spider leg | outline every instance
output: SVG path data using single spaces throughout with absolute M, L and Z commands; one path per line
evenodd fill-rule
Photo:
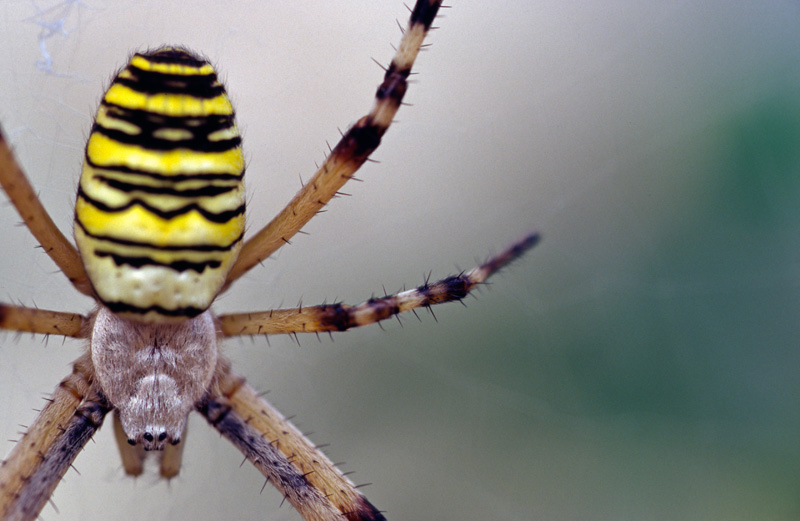
M 52 334 L 78 338 L 84 337 L 88 327 L 88 317 L 79 314 L 53 311 L 26 307 L 9 305 L 0 303 L 0 329 L 45 334 Z
M 330 201 L 379 145 L 382 137 L 392 122 L 405 94 L 408 84 L 407 79 L 421 46 L 441 4 L 441 0 L 418 0 L 410 15 L 408 28 L 404 33 L 399 47 L 390 65 L 386 70 L 383 82 L 378 88 L 372 110 L 347 131 L 312 178 L 305 184 L 288 205 L 254 236 L 246 241 L 226 281 L 226 288 L 249 270 L 268 257 L 289 240 Z
M 228 361 L 223 361 L 218 368 L 218 391 L 210 393 L 197 407 L 198 411 L 226 438 L 234 444 L 290 502 L 304 519 L 324 521 L 346 519 L 351 521 L 386 520 L 383 516 L 332 463 L 326 456 L 322 453 L 273 407 L 239 376 L 231 373 Z
M 45 251 L 72 283 L 76 289 L 85 294 L 91 296 L 93 292 L 79 255 L 76 249 L 58 228 L 47 213 L 28 179 L 15 158 L 0 128 L 0 184 L 22 218 L 26 226 Z
M 165 446 L 164 450 L 159 452 L 159 458 L 160 476 L 168 480 L 176 477 L 179 473 L 182 464 L 184 448 L 185 448 L 188 423 L 182 432 L 180 440 L 177 444 L 169 444 Z
M 142 444 L 130 445 L 117 412 L 114 416 L 114 435 L 121 458 L 125 473 L 131 476 L 140 476 L 144 470 L 144 464 L 147 454 Z M 185 427 L 178 444 L 167 444 L 163 450 L 158 452 L 160 467 L 160 476 L 166 479 L 170 479 L 178 475 L 181 467 L 187 429 Z
M 144 462 L 146 457 L 146 453 L 142 445 L 131 446 L 128 442 L 128 437 L 124 431 L 117 411 L 113 416 L 114 436 L 119 450 L 122 463 L 125 473 L 131 476 L 138 476 L 142 474 L 144 470 Z
M 226 336 L 284 334 L 307 332 L 341 331 L 378 322 L 403 312 L 446 302 L 462 300 L 471 291 L 494 273 L 522 255 L 539 241 L 539 235 L 534 232 L 472 270 L 431 283 L 427 282 L 420 287 L 395 294 L 372 299 L 355 306 L 338 303 L 287 309 L 279 309 L 260 312 L 229 314 L 218 316 L 222 334 Z
M 73 372 L 60 383 L 49 402 L 0 467 L 0 519 L 7 521 L 31 521 L 36 519 L 55 488 L 82 448 L 100 426 L 110 407 L 93 386 L 93 369 L 88 353 L 75 362 Z

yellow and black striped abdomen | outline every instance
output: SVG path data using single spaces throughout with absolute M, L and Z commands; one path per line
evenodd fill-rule
M 207 309 L 220 289 L 241 247 L 244 228 L 245 196 L 243 184 L 244 160 L 232 106 L 210 63 L 180 48 L 163 48 L 150 53 L 134 55 L 129 64 L 118 74 L 103 97 L 88 143 L 76 203 L 75 236 L 87 273 L 100 300 L 114 312 L 149 322 L 194 316 Z

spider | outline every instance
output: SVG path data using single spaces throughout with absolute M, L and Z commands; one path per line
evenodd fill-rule
M 215 316 L 210 305 L 240 277 L 285 244 L 332 199 L 378 146 L 402 101 L 413 64 L 442 2 L 434 0 L 418 0 L 396 53 L 378 89 L 371 112 L 356 122 L 343 136 L 322 165 L 285 208 L 252 237 L 244 240 L 244 161 L 231 103 L 212 66 L 203 58 L 181 47 L 165 47 L 135 55 L 113 80 L 100 105 L 88 142 L 76 200 L 74 232 L 77 248 L 55 227 L 0 132 L 0 183 L 32 234 L 77 290 L 96 299 L 97 307 L 87 315 L 0 304 L 0 329 L 86 339 L 88 347 L 0 468 L 0 514 L 4 520 L 34 520 L 83 446 L 113 410 L 114 432 L 126 474 L 139 475 L 151 450 L 159 458 L 160 476 L 170 479 L 180 471 L 187 416 L 194 409 L 243 453 L 307 520 L 376 520 L 385 518 L 325 456 L 235 372 L 218 350 L 219 340 L 234 336 L 334 332 L 376 323 L 403 312 L 464 298 L 471 290 L 533 246 L 540 238 L 534 232 L 474 269 L 392 295 L 370 299 L 354 307 L 341 303 Z

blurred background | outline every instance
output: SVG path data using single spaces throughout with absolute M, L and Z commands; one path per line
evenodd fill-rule
M 217 311 L 254 310 L 339 299 L 351 303 L 463 269 L 535 228 L 543 233 L 543 242 L 463 306 L 447 305 L 405 320 L 324 338 L 231 340 L 224 349 L 250 381 L 340 463 L 389 519 L 712 520 L 795 520 L 800 518 L 800 350 L 800 5 L 783 1 L 465 2 L 444 11 L 416 68 L 416 77 L 395 125 L 356 182 L 293 242 L 217 300 Z M 47 208 L 64 231 L 71 234 L 72 205 L 86 136 L 103 90 L 131 51 L 173 42 L 203 51 L 217 64 L 236 106 L 248 156 L 249 223 L 254 230 L 285 205 L 344 129 L 366 112 L 383 71 L 370 59 L 388 63 L 409 13 L 400 0 L 333 2 L 213 2 L 4 0 L 0 7 L 0 121 Z M 157 480 L 155 468 L 137 481 L 124 477 L 109 428 L 101 429 L 59 486 L 42 519 L 299 519 L 259 474 L 196 414 L 192 416 L 183 473 L 168 485 Z M 8 453 L 19 434 L 83 348 L 80 342 L 7 333 L 0 344 L 0 452 Z M 1 206 L 0 300 L 87 313 L 93 302 L 74 291 L 4 202 Z

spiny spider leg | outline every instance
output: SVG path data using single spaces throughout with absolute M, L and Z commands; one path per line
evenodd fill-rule
M 0 467 L 0 518 L 6 521 L 25 521 L 35 519 L 59 482 L 85 444 L 100 426 L 110 407 L 98 393 L 93 383 L 93 370 L 89 355 L 85 354 L 75 362 L 73 372 L 60 383 L 48 403 Z
M 289 309 L 280 309 L 258 312 L 227 314 L 218 317 L 223 335 L 227 336 L 341 331 L 378 322 L 403 312 L 418 308 L 462 299 L 471 291 L 494 273 L 522 255 L 539 241 L 539 234 L 532 233 L 481 265 L 467 272 L 432 283 L 427 283 L 417 288 L 378 298 L 374 298 L 355 306 L 340 303 Z
M 22 218 L 26 226 L 45 251 L 68 278 L 77 290 L 86 295 L 92 296 L 93 292 L 77 250 L 58 228 L 42 205 L 37 195 L 8 145 L 0 127 L 0 184 L 10 200 Z
M 218 369 L 218 393 L 212 392 L 197 406 L 197 410 L 226 438 L 234 444 L 272 484 L 277 488 L 306 520 L 334 520 L 369 521 L 385 520 L 383 516 L 332 463 L 326 456 L 239 376 L 231 373 L 229 363 L 223 360 Z
M 305 184 L 288 205 L 254 236 L 246 241 L 236 262 L 227 277 L 226 288 L 250 269 L 268 257 L 289 240 L 329 202 L 379 145 L 382 137 L 392 122 L 405 94 L 408 84 L 407 79 L 427 33 L 441 4 L 441 0 L 418 0 L 411 14 L 408 27 L 404 33 L 399 47 L 385 74 L 383 83 L 377 89 L 374 106 L 368 115 L 364 116 L 349 129 L 330 153 L 323 164 L 309 181 Z
M 0 329 L 43 334 L 50 334 L 76 338 L 84 338 L 87 332 L 89 318 L 80 314 L 9 305 L 0 303 Z
M 327 458 L 240 377 L 230 372 L 229 362 L 216 355 L 216 342 L 210 341 L 215 359 L 203 368 L 215 372 L 189 403 L 227 438 L 278 488 L 306 520 L 384 520 L 383 516 Z M 110 386 L 101 387 L 103 365 L 93 366 L 89 353 L 76 360 L 72 374 L 63 380 L 46 406 L 0 467 L 0 520 L 26 521 L 35 520 L 61 478 L 112 407 Z M 246 243 L 225 282 L 225 288 L 288 241 L 331 200 L 377 147 L 403 100 L 412 66 L 441 4 L 440 0 L 417 0 L 399 47 L 376 94 L 374 107 L 344 135 L 315 175 L 271 222 Z M 209 317 L 208 337 L 303 332 L 338 331 L 377 322 L 405 311 L 464 298 L 477 285 L 532 247 L 539 239 L 533 233 L 475 269 L 395 295 L 374 299 L 354 307 L 338 304 L 295 309 L 225 315 L 219 318 L 220 334 Z M 50 219 L 0 132 L 0 183 L 33 235 L 79 291 L 96 298 L 76 250 Z M 102 307 L 90 316 L 0 304 L 0 329 L 88 338 L 91 324 L 108 309 Z M 115 428 L 126 473 L 141 474 L 144 455 L 143 445 L 132 447 L 116 419 Z M 171 478 L 180 468 L 183 442 L 165 447 L 161 461 L 161 476 Z M 137 328 L 119 324 L 119 332 Z

